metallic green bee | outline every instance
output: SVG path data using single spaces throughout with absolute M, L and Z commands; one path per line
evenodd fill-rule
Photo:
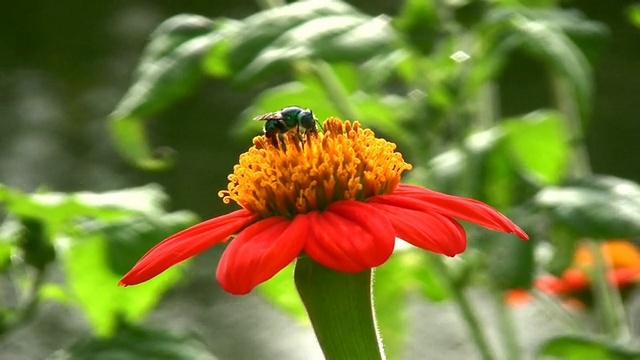
M 272 112 L 261 115 L 253 120 L 266 121 L 263 129 L 266 137 L 271 139 L 275 142 L 277 142 L 277 135 L 281 133 L 285 133 L 293 129 L 299 132 L 301 128 L 303 133 L 317 133 L 316 123 L 318 122 L 313 113 L 310 109 L 305 109 L 295 106 L 290 106 L 276 112 Z

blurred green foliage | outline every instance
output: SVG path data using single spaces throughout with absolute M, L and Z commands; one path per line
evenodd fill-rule
M 457 261 L 444 261 L 411 248 L 398 249 L 391 260 L 377 270 L 375 289 L 379 323 L 390 358 L 400 357 L 407 334 L 406 306 L 412 294 L 428 301 L 458 301 L 464 314 L 465 289 L 482 285 L 498 295 L 495 307 L 501 310 L 501 296 L 511 288 L 529 288 L 536 274 L 543 272 L 559 274 L 570 265 L 576 241 L 584 237 L 599 240 L 640 235 L 640 189 L 630 180 L 591 174 L 583 144 L 595 92 L 593 66 L 609 34 L 606 26 L 549 0 L 450 1 L 406 0 L 398 16 L 371 16 L 342 1 L 325 1 L 300 1 L 261 11 L 244 19 L 208 18 L 190 13 L 172 17 L 157 27 L 143 53 L 132 84 L 109 118 L 111 137 L 126 160 L 145 169 L 164 169 L 176 161 L 169 153 L 149 145 L 144 124 L 190 94 L 207 78 L 228 81 L 242 89 L 262 86 L 266 80 L 281 82 L 264 89 L 238 118 L 236 134 L 259 134 L 261 124 L 245 120 L 292 104 L 311 108 L 318 114 L 359 121 L 395 143 L 414 167 L 407 181 L 487 202 L 515 218 L 533 238 L 524 243 L 482 230 L 469 229 L 470 249 Z M 67 301 L 81 306 L 97 336 L 117 336 L 77 345 L 57 358 L 81 359 L 95 353 L 111 360 L 109 352 L 125 347 L 134 352 L 121 358 L 151 356 L 159 341 L 167 344 L 168 359 L 184 351 L 185 338 L 127 327 L 154 307 L 164 292 L 178 280 L 179 274 L 173 269 L 144 286 L 124 289 L 115 287 L 119 277 L 149 248 L 161 239 L 196 222 L 189 212 L 166 213 L 162 205 L 166 198 L 158 187 L 150 186 L 112 192 L 63 194 L 44 191 L 30 195 L 1 186 L 0 199 L 9 213 L 0 229 L 0 268 L 3 275 L 15 275 L 25 302 L 2 306 L 0 330 L 7 332 L 29 319 L 42 301 Z M 549 106 L 514 116 L 502 117 L 499 80 L 515 53 L 532 59 L 543 70 L 539 77 L 548 85 Z M 638 353 L 613 336 L 557 337 L 542 346 L 539 354 L 574 360 L 595 354 L 602 359 L 638 359 Z M 265 299 L 300 319 L 305 315 L 287 268 L 258 289 Z M 47 283 L 43 274 L 51 268 L 60 268 L 66 276 L 63 283 Z M 535 256 L 537 246 L 551 246 L 553 255 L 544 261 Z M 640 15 L 636 6 L 628 10 L 630 22 L 637 25 Z M 141 336 L 139 349 L 132 348 L 128 336 Z M 509 331 L 506 323 L 504 343 L 509 348 Z M 478 320 L 466 313 L 468 323 Z

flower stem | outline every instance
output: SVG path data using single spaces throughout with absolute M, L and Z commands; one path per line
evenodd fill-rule
M 627 340 L 631 337 L 626 320 L 626 316 L 623 303 L 620 294 L 612 283 L 608 282 L 606 274 L 609 273 L 610 269 L 605 260 L 599 245 L 595 240 L 588 239 L 587 244 L 590 252 L 594 260 L 594 268 L 591 274 L 594 288 L 594 295 L 599 306 L 600 313 L 605 331 L 614 338 L 620 340 Z
M 372 301 L 372 272 L 369 270 L 354 274 L 344 273 L 329 269 L 317 263 L 309 257 L 304 256 L 297 260 L 295 268 L 295 284 L 306 309 L 322 350 L 327 360 L 351 359 L 380 360 L 385 359 L 380 340 L 377 333 Z
M 506 358 L 510 360 L 518 360 L 522 358 L 517 338 L 517 330 L 514 324 L 511 312 L 504 299 L 506 294 L 498 289 L 493 289 L 492 293 L 493 297 L 493 301 L 496 307 L 498 320 L 498 324 L 502 337 Z
M 433 256 L 433 262 L 441 278 L 447 280 L 452 297 L 456 304 L 464 321 L 468 328 L 469 333 L 479 352 L 482 360 L 494 360 L 490 346 L 479 320 L 474 311 L 469 301 L 464 293 L 463 285 L 456 283 L 452 277 L 440 256 Z
M 588 238 L 587 243 L 591 254 L 594 260 L 594 267 L 592 275 L 593 289 L 596 305 L 601 315 L 606 333 L 618 340 L 627 340 L 630 336 L 630 331 L 624 306 L 620 294 L 614 286 L 607 281 L 607 274 L 610 270 L 598 245 L 594 240 Z M 580 178 L 588 178 L 592 176 L 592 172 L 584 138 L 584 134 L 582 124 L 569 80 L 561 76 L 555 75 L 553 79 L 556 100 L 558 107 L 566 117 L 566 124 L 573 150 L 573 176 Z

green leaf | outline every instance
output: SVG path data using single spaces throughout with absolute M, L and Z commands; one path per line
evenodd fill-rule
M 156 216 L 164 213 L 163 206 L 167 198 L 158 185 L 151 184 L 145 186 L 99 193 L 89 192 L 66 193 L 52 192 L 43 192 L 28 194 L 0 185 L 0 201 L 5 202 L 9 212 L 19 216 L 40 219 L 46 222 L 48 230 L 53 234 L 58 232 L 67 233 L 76 225 L 71 222 L 81 219 L 92 218 L 107 222 L 133 214 L 144 214 L 150 216 Z
M 335 15 L 357 14 L 357 10 L 342 1 L 298 1 L 287 5 L 263 11 L 247 18 L 243 22 L 242 30 L 237 34 L 233 40 L 230 50 L 228 62 L 234 72 L 239 72 L 256 59 L 262 51 L 284 34 L 303 23 L 318 18 Z
M 557 184 L 565 174 L 566 167 L 570 150 L 568 143 L 568 135 L 564 126 L 564 120 L 560 114 L 549 112 L 536 112 L 519 118 L 510 119 L 502 123 L 501 127 L 505 130 L 505 140 L 510 152 L 523 172 L 532 177 L 536 182 L 544 184 Z
M 601 36 L 604 28 L 596 23 L 587 21 L 575 13 L 555 11 L 552 17 L 545 11 L 530 11 L 500 7 L 490 12 L 487 23 L 490 29 L 492 49 L 486 50 L 491 53 L 498 51 L 506 57 L 511 49 L 521 48 L 548 65 L 553 70 L 571 82 L 577 103 L 583 118 L 587 117 L 591 110 L 591 103 L 593 92 L 593 76 L 591 66 L 585 55 L 567 33 L 579 29 Z M 556 21 L 563 17 L 563 22 Z
M 562 186 L 548 187 L 538 192 L 534 199 L 535 204 L 540 208 L 547 211 L 555 221 L 569 228 L 578 236 L 600 239 L 628 238 L 640 235 L 640 186 L 632 181 L 610 176 L 597 176 L 592 178 L 572 182 Z
M 179 274 L 178 269 L 172 268 L 166 271 L 160 276 L 141 285 L 126 288 L 117 286 L 120 276 L 111 270 L 109 260 L 106 256 L 108 249 L 108 244 L 105 238 L 98 235 L 88 236 L 84 234 L 82 240 L 76 239 L 73 246 L 66 251 L 63 257 L 63 261 L 67 284 L 80 307 L 97 335 L 112 335 L 116 329 L 117 321 L 121 317 L 131 321 L 137 321 L 157 304 L 162 294 L 177 281 Z
M 130 325 L 120 325 L 112 338 L 92 338 L 79 341 L 67 349 L 59 351 L 50 356 L 48 360 L 128 360 L 151 359 L 174 360 L 192 359 L 196 360 L 216 360 L 215 356 L 211 354 L 203 343 L 192 336 L 159 330 L 134 327 Z
M 194 15 L 179 15 L 164 22 L 152 35 L 152 39 L 141 59 L 134 82 L 110 116 L 110 130 L 117 147 L 126 159 L 142 167 L 149 169 L 158 169 L 170 165 L 170 158 L 166 153 L 154 154 L 147 143 L 142 122 L 147 118 L 156 114 L 174 102 L 194 90 L 203 74 L 203 60 L 212 48 L 221 43 L 225 37 L 217 28 L 224 26 L 224 22 L 215 23 L 203 17 Z
M 0 201 L 4 202 L 8 211 L 15 217 L 33 219 L 43 226 L 32 235 L 45 236 L 51 240 L 64 267 L 66 284 L 70 290 L 69 294 L 75 298 L 85 313 L 98 335 L 110 334 L 113 330 L 119 316 L 129 319 L 139 319 L 156 304 L 163 292 L 175 282 L 178 276 L 177 270 L 173 269 L 145 284 L 129 288 L 119 288 L 117 284 L 123 272 L 137 260 L 135 256 L 139 255 L 166 236 L 193 223 L 194 216 L 185 212 L 168 214 L 161 208 L 167 197 L 156 184 L 141 187 L 101 193 L 81 192 L 68 194 L 51 192 L 27 194 L 0 185 Z M 40 255 L 31 262 L 37 265 L 43 263 Z M 50 261 L 48 249 L 43 259 Z M 30 239 L 29 244 L 39 244 Z
M 362 61 L 381 54 L 386 54 L 395 47 L 396 35 L 387 18 L 383 16 L 372 18 L 343 3 L 335 1 L 305 1 L 262 12 L 246 19 L 241 30 L 232 41 L 229 57 L 229 63 L 237 75 L 236 79 L 243 82 L 259 77 L 290 65 L 294 60 L 311 59 L 321 59 L 329 62 L 350 61 Z
M 631 23 L 635 26 L 639 28 L 640 28 L 640 5 L 636 4 L 632 5 L 628 8 L 628 16 Z
M 584 336 L 579 336 L 567 335 L 554 338 L 546 342 L 539 351 L 540 355 L 552 356 L 556 359 L 571 360 L 585 360 L 589 359 L 600 360 L 636 360 L 640 359 L 640 349 L 625 347 L 607 339 Z

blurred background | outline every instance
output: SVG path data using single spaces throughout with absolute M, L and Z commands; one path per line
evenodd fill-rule
M 196 14 L 209 19 L 244 19 L 273 5 L 266 1 L 83 1 L 60 0 L 52 4 L 37 1 L 4 3 L 0 18 L 0 183 L 21 194 L 49 191 L 67 195 L 79 192 L 103 193 L 158 184 L 150 196 L 161 202 L 168 216 L 184 209 L 190 212 L 151 236 L 129 253 L 126 246 L 109 255 L 122 263 L 120 269 L 130 267 L 146 248 L 186 225 L 231 211 L 217 196 L 239 156 L 262 129 L 249 121 L 258 114 L 294 104 L 314 109 L 319 119 L 334 115 L 359 119 L 399 145 L 408 161 L 417 165 L 411 181 L 461 195 L 477 197 L 509 213 L 542 187 L 526 176 L 518 176 L 500 191 L 491 188 L 503 184 L 497 174 L 478 194 L 473 186 L 456 190 L 444 176 L 428 174 L 450 160 L 431 161 L 503 119 L 518 119 L 548 110 L 546 117 L 575 115 L 582 130 L 567 134 L 568 139 L 586 145 L 592 172 L 640 182 L 638 99 L 640 91 L 640 16 L 633 2 L 569 1 L 345 1 L 364 18 L 384 19 L 395 32 L 389 46 L 400 59 L 383 59 L 366 51 L 345 59 L 315 54 L 330 66 L 345 89 L 358 86 L 368 98 L 350 111 L 327 96 L 326 105 L 304 93 L 288 104 L 285 90 L 277 97 L 272 90 L 284 83 L 306 83 L 305 63 L 277 67 L 247 81 L 228 74 L 239 70 L 230 65 L 225 75 L 209 69 L 209 74 L 178 96 L 158 97 L 164 105 L 136 113 L 140 108 L 123 110 L 121 101 L 140 76 L 135 73 L 155 28 L 177 14 Z M 176 332 L 170 340 L 190 349 L 185 359 L 322 359 L 322 353 L 304 316 L 293 316 L 273 289 L 238 298 L 224 293 L 215 282 L 215 266 L 223 248 L 216 248 L 197 257 L 183 275 L 165 286 L 137 316 L 135 323 Z M 25 246 L 5 251 L 0 305 L 6 308 L 2 319 L 17 317 L 18 322 L 4 322 L 0 346 L 0 359 L 89 358 L 98 351 L 95 343 L 56 355 L 91 336 L 114 334 L 100 327 L 81 296 L 70 294 L 63 284 L 74 264 L 50 265 L 44 280 L 29 280 L 33 273 L 18 259 Z M 402 341 L 390 340 L 394 358 L 467 359 L 480 358 L 455 305 L 444 295 L 423 296 L 402 288 L 402 300 L 381 298 L 379 310 L 395 314 L 401 306 L 405 315 L 392 319 L 402 327 Z M 107 119 L 116 108 L 142 119 L 151 146 L 162 154 L 173 153 L 173 165 L 161 171 L 143 169 L 124 157 Z M 539 345 L 555 334 L 567 333 L 565 324 L 529 303 L 511 309 L 522 358 L 534 358 Z M 490 344 L 497 348 L 495 358 L 509 358 L 509 351 L 499 349 L 504 332 L 492 293 L 475 281 L 464 290 L 476 309 Z M 495 19 L 520 11 L 530 27 L 540 23 L 567 36 L 556 39 L 553 31 L 521 41 Z M 348 82 L 359 66 L 384 66 L 371 61 L 393 63 L 391 73 L 377 83 Z M 471 56 L 471 61 L 482 56 L 482 50 L 497 53 L 483 71 L 456 68 L 467 60 L 449 59 L 458 51 Z M 165 333 L 152 336 L 114 320 L 134 343 L 157 349 Z M 563 170 L 543 174 L 545 185 L 560 185 L 565 179 L 585 175 L 571 172 L 573 154 L 566 156 Z M 540 271 L 559 274 L 571 264 L 571 250 L 561 266 L 550 269 L 538 263 L 527 267 L 528 280 L 511 287 L 525 288 Z M 29 283 L 53 282 L 37 304 L 30 301 Z M 436 135 L 419 148 L 409 132 L 422 126 Z M 122 302 L 97 288 L 77 286 L 106 302 Z M 379 108 L 362 105 L 368 102 L 384 102 L 383 119 L 367 119 Z M 12 208 L 4 189 L 5 221 L 15 212 L 26 225 L 20 211 Z M 492 47 L 493 40 L 507 47 L 511 38 L 520 43 L 508 51 Z M 577 320 L 594 325 L 588 311 L 573 313 Z M 586 85 L 570 70 L 582 66 Z M 580 53 L 573 65 L 563 54 L 566 44 L 569 57 Z M 555 48 L 562 50 L 545 52 L 535 40 Z M 105 359 L 146 358 L 136 354 Z M 66 247 L 55 240 L 56 252 Z M 34 308 L 19 308 L 23 300 Z M 546 148 L 544 137 L 537 146 Z M 422 59 L 410 64 L 411 57 Z

